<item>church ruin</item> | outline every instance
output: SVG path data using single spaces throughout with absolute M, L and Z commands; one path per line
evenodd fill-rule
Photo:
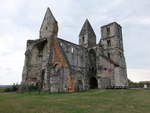
M 98 89 L 105 88 L 128 88 L 127 69 L 124 54 L 122 34 L 122 29 L 120 25 L 115 22 L 105 25 L 101 27 L 101 38 L 98 44 L 96 44 L 96 36 L 90 23 L 87 19 L 83 26 L 79 35 L 79 45 L 73 43 L 60 38 L 58 38 L 58 26 L 57 22 L 54 17 L 49 8 L 48 8 L 41 26 L 39 35 L 39 39 L 35 40 L 27 40 L 27 46 L 25 54 L 25 59 L 22 76 L 22 80 L 21 85 L 35 85 L 40 84 L 42 91 L 59 92 L 73 92 L 86 90 L 91 89 L 100 88 Z

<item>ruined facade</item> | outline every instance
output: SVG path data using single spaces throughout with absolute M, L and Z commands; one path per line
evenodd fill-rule
M 86 90 L 96 88 L 127 88 L 128 84 L 127 79 L 127 71 L 125 59 L 124 54 L 122 34 L 122 30 L 120 25 L 115 22 L 109 24 L 101 27 L 101 38 L 98 44 L 96 44 L 96 36 L 88 20 L 86 20 L 83 26 L 79 35 L 79 45 L 73 43 L 62 39 L 57 37 L 58 31 L 58 27 L 57 22 L 54 17 L 49 8 L 48 8 L 45 15 L 43 22 L 40 29 L 39 39 L 35 40 L 27 40 L 27 46 L 25 54 L 25 61 L 22 76 L 22 85 L 35 85 L 40 84 L 42 91 L 59 92 L 72 92 Z

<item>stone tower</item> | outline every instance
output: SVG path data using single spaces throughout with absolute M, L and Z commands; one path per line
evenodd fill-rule
M 57 37 L 58 31 L 58 27 L 57 22 L 49 8 L 48 7 L 43 21 L 40 29 L 40 38 Z
M 87 18 L 80 32 L 79 37 L 79 45 L 80 45 L 87 48 L 92 47 L 96 45 L 96 36 L 94 31 L 89 21 L 88 20 Z
M 110 24 L 109 24 L 101 27 L 101 44 L 103 47 L 105 56 L 107 56 L 112 60 L 119 65 L 123 65 L 124 64 L 120 64 L 120 60 L 118 59 L 123 59 L 124 57 L 123 43 L 122 38 L 122 29 L 120 25 L 115 22 Z
M 126 64 L 124 54 L 123 44 L 122 33 L 122 29 L 120 25 L 115 22 L 111 23 L 107 25 L 101 27 L 101 40 L 100 42 L 104 50 L 104 52 L 105 56 L 106 56 L 116 64 L 116 66 L 114 70 L 115 74 L 116 73 L 114 77 L 115 82 L 115 86 L 124 86 L 121 84 L 126 84 L 127 80 L 126 81 L 127 76 L 126 69 Z

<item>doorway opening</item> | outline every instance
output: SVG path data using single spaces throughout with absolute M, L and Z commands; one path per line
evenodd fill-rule
M 97 79 L 95 77 L 91 77 L 90 80 L 90 89 L 97 89 L 98 87 Z

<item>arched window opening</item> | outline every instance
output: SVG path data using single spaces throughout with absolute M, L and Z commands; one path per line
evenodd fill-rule
M 107 40 L 107 44 L 109 48 L 111 45 L 111 41 L 109 40 Z
M 107 33 L 109 36 L 110 32 L 110 27 L 107 27 Z
M 45 29 L 47 30 L 48 29 L 47 25 Z
M 84 44 L 85 40 L 84 35 L 82 38 L 82 41 Z
M 74 48 L 71 48 L 71 53 L 75 52 L 74 51 Z
M 110 60 L 110 53 L 108 53 L 108 57 Z

